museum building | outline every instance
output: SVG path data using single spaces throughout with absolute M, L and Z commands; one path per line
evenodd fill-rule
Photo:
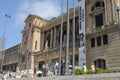
M 119 22 L 119 11 L 116 6 L 117 4 L 117 0 L 86 0 L 85 4 L 85 18 L 86 42 L 85 47 L 86 45 L 86 64 L 89 69 L 91 62 L 94 62 L 96 66 L 97 67 L 105 69 L 114 70 L 120 70 L 120 43 Z M 50 64 L 56 61 L 59 61 L 60 46 L 60 42 L 61 22 L 61 14 L 60 16 L 52 18 L 51 20 L 47 20 L 37 15 L 34 15 L 30 14 L 25 20 L 25 26 L 22 32 L 22 39 L 21 43 L 17 45 L 5 50 L 4 60 L 4 64 L 3 69 L 6 70 L 16 70 L 17 65 L 18 66 L 23 70 L 25 69 L 29 69 L 33 70 L 36 66 L 39 70 L 44 61 Z M 78 58 L 79 52 L 79 8 L 76 8 L 75 11 L 75 65 L 78 66 L 79 60 L 79 56 Z M 72 64 L 72 52 L 73 48 L 72 45 L 73 45 L 72 41 L 73 35 L 72 37 L 73 31 L 73 8 L 69 9 L 69 19 L 70 27 L 69 32 L 70 30 L 69 39 L 69 64 L 73 65 Z M 66 48 L 67 28 L 67 12 L 63 14 L 63 21 L 62 50 L 62 61 L 65 61 L 66 53 Z

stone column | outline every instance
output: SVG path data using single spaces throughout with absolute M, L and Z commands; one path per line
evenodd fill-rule
M 42 33 L 41 40 L 42 38 L 40 45 L 41 43 L 41 50 L 45 49 L 44 48 L 44 32 L 42 32 Z
M 34 66 L 35 68 L 34 64 L 35 66 L 34 61 L 34 55 L 35 54 L 31 53 L 31 63 L 30 61 L 31 65 L 30 66 L 32 67 L 30 67 L 33 72 L 34 70 Z
M 50 48 L 54 47 L 52 46 L 53 44 L 53 29 L 51 29 L 50 35 L 51 33 L 50 40 Z
M 37 43 L 38 41 L 37 47 L 40 49 L 37 51 L 41 51 L 42 44 L 41 46 L 42 38 L 42 32 L 41 28 L 39 34 L 40 38 L 40 42 L 38 39 Z M 39 46 L 41 47 L 38 47 Z
M 56 27 L 54 27 L 54 38 L 53 47 L 56 47 Z

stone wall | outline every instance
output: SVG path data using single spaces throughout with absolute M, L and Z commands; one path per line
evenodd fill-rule
M 59 76 L 54 78 L 50 77 L 46 77 L 48 78 L 44 77 L 32 78 L 26 78 L 12 79 L 7 79 L 10 80 L 120 80 L 120 73 L 109 73 L 107 74 L 96 74 L 84 75 L 76 76 L 78 75 L 72 76 L 74 75 L 70 76 Z

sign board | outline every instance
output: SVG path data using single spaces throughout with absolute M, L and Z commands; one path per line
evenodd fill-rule
M 87 64 L 86 63 L 86 44 L 85 46 L 86 42 L 85 27 L 85 0 L 80 0 L 79 3 L 79 66 L 82 70 L 83 63 Z

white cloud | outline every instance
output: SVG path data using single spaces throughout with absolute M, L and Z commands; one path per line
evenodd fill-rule
M 38 15 L 46 19 L 51 19 L 53 17 L 59 16 L 60 14 L 60 6 L 58 0 L 40 0 L 36 1 L 32 1 L 34 2 L 30 1 L 32 2 L 28 1 L 23 2 L 19 8 L 15 18 L 15 22 L 16 26 L 20 26 L 20 25 L 24 24 L 24 21 L 26 17 L 30 14 L 33 14 Z

